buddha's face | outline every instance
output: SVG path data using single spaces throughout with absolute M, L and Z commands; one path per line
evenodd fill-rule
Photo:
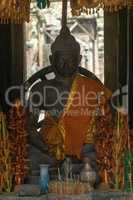
M 56 71 L 60 76 L 65 77 L 70 77 L 74 75 L 77 71 L 81 58 L 81 55 L 80 57 L 79 53 L 74 52 L 70 51 L 58 51 L 54 53 L 51 58 L 51 64 L 55 67 Z

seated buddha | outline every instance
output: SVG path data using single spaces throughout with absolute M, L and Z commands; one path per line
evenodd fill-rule
M 82 163 L 83 157 L 88 157 L 93 168 L 98 171 L 96 163 L 95 137 L 94 122 L 95 116 L 105 115 L 107 105 L 111 94 L 109 90 L 105 88 L 103 84 L 90 72 L 86 70 L 86 73 L 81 73 L 81 67 L 79 67 L 82 56 L 80 54 L 80 46 L 72 35 L 67 27 L 63 27 L 61 30 L 59 35 L 51 47 L 52 56 L 49 57 L 51 65 L 47 69 L 50 69 L 49 73 L 43 73 L 47 68 L 45 68 L 41 72 L 41 79 L 38 75 L 38 81 L 34 84 L 32 86 L 29 93 L 28 105 L 29 127 L 28 125 L 29 141 L 29 155 L 31 162 L 31 167 L 32 171 L 36 171 L 39 167 L 39 164 L 48 163 L 52 166 L 62 162 L 66 157 L 70 156 L 75 163 Z M 44 119 L 39 122 L 40 113 L 43 113 Z M 40 130 L 37 130 L 39 126 Z

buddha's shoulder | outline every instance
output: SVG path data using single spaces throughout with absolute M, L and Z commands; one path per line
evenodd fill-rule
M 83 85 L 90 90 L 98 92 L 104 92 L 102 93 L 106 94 L 106 96 L 110 97 L 112 94 L 112 92 L 98 79 L 91 77 L 87 77 L 83 75 L 79 74 L 77 74 L 77 77 L 78 83 L 80 86 Z
M 77 76 L 77 80 L 87 84 L 91 84 L 90 83 L 101 86 L 104 86 L 102 82 L 95 76 L 89 76 L 91 77 L 85 76 L 83 75 L 78 73 Z

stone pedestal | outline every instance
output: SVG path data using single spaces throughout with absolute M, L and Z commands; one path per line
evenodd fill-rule
M 41 191 L 39 185 L 23 184 L 24 185 L 19 185 L 15 187 L 15 194 L 18 196 L 37 196 L 41 195 Z
M 88 194 L 82 195 L 63 195 L 51 194 L 36 196 L 20 196 L 13 194 L 8 195 L 4 194 L 1 194 L 0 196 L 0 200 L 133 200 L 133 193 L 114 192 L 102 192 L 96 191 Z
M 133 194 L 130 194 L 118 192 L 92 192 L 84 195 L 80 194 L 82 195 L 62 195 L 48 194 L 47 196 L 47 200 L 133 200 Z

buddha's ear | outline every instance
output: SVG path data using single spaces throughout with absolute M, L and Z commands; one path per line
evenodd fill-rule
M 52 65 L 53 61 L 53 56 L 51 54 L 49 57 L 50 64 Z
M 82 59 L 82 55 L 79 55 L 79 65 Z

